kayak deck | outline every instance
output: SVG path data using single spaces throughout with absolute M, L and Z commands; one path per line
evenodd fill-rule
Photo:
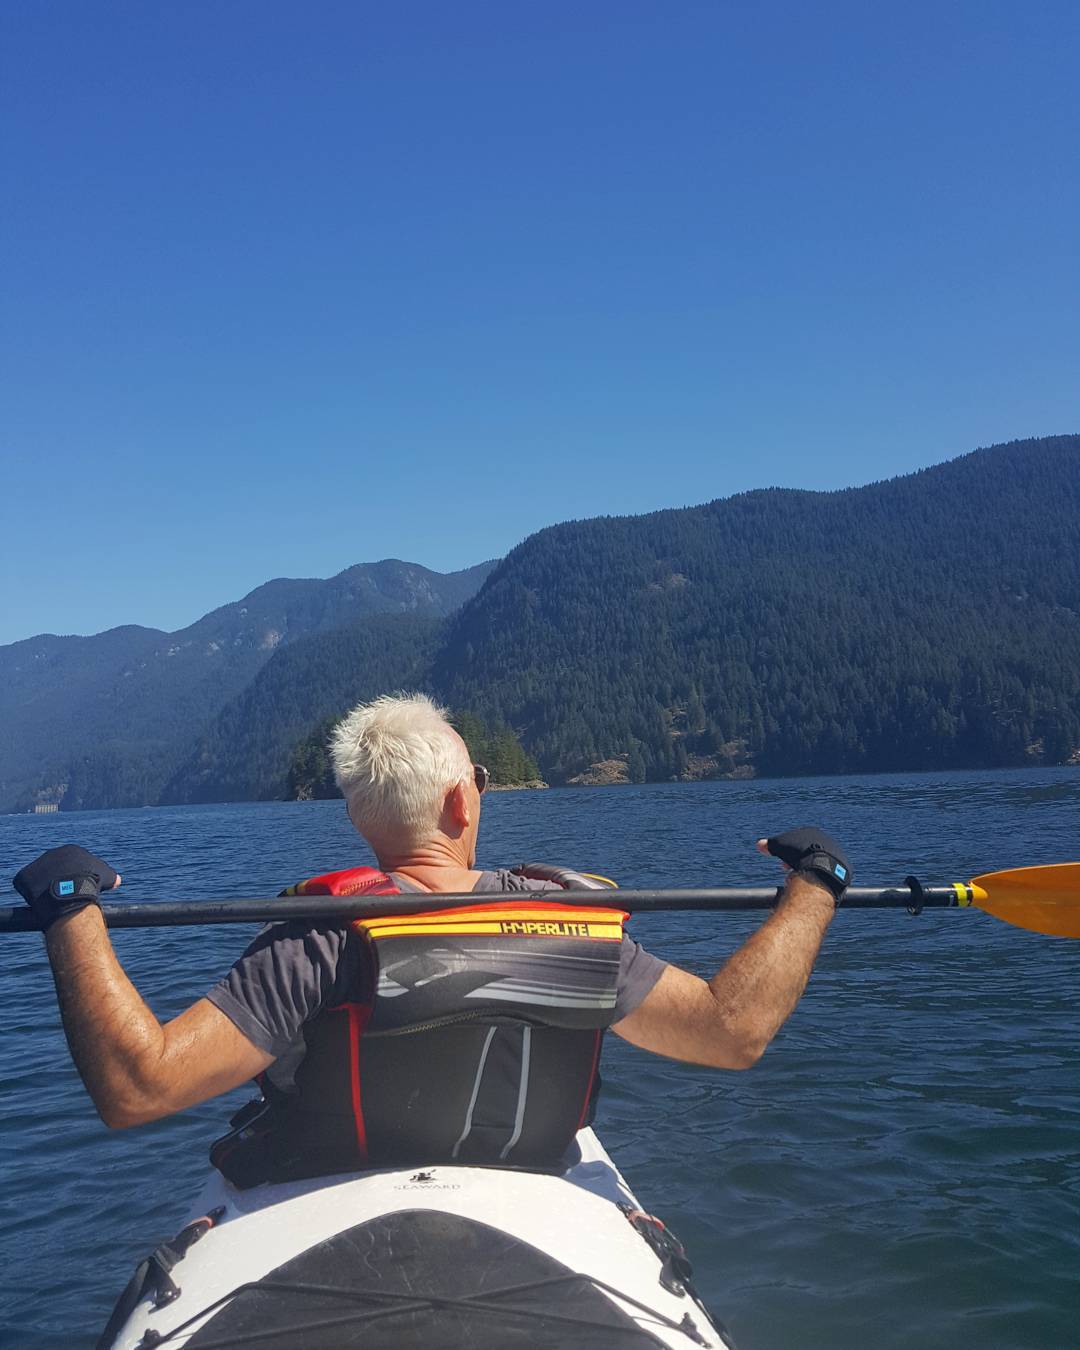
M 728 1345 L 685 1282 L 683 1268 L 657 1227 L 628 1218 L 639 1206 L 591 1129 L 578 1134 L 580 1157 L 559 1174 L 458 1166 L 386 1170 L 236 1190 L 214 1173 L 200 1197 L 195 1217 L 213 1213 L 215 1222 L 169 1271 L 168 1280 L 179 1292 L 159 1307 L 147 1292 L 111 1342 L 115 1350 L 147 1350 L 156 1345 L 211 1350 L 237 1345 L 316 1350 L 343 1347 L 383 1350 L 419 1345 L 435 1350 L 503 1350 L 520 1346 L 554 1350 L 585 1345 L 600 1350 Z

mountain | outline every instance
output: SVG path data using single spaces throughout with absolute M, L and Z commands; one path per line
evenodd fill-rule
M 494 565 L 490 562 L 445 576 L 411 563 L 390 560 L 351 567 L 329 580 L 278 578 L 172 634 L 129 625 L 87 638 L 43 635 L 0 647 L 0 809 L 24 809 L 33 800 L 61 800 L 64 807 L 134 804 L 157 801 L 165 783 L 191 751 L 193 740 L 224 706 L 247 686 L 277 651 L 304 637 L 386 613 L 440 618 L 456 610 L 481 584 Z
M 639 517 L 575 522 L 543 530 L 512 551 L 452 622 L 432 672 L 432 684 L 449 703 L 514 727 L 551 782 L 599 773 L 634 779 L 752 773 L 803 774 L 1064 762 L 1080 748 L 1080 436 L 1064 436 L 999 445 L 905 477 L 839 492 L 762 490 L 692 508 Z
M 501 562 L 444 579 L 398 562 L 351 570 L 330 582 L 273 582 L 178 635 L 126 628 L 86 639 L 41 638 L 0 650 L 2 803 L 37 787 L 68 783 L 63 806 L 248 798 L 284 793 L 293 745 L 360 698 L 397 687 L 426 688 L 452 708 L 517 737 L 550 783 L 957 768 L 1080 762 L 1080 435 L 996 445 L 905 477 L 836 492 L 763 489 L 691 508 L 555 525 L 528 538 Z

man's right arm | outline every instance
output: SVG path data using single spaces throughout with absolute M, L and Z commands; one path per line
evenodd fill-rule
M 227 1091 L 254 1077 L 273 1062 L 274 1056 L 255 1046 L 224 1013 L 204 998 L 163 1026 L 132 984 L 116 957 L 99 907 L 90 906 L 53 922 L 45 936 L 63 1023 L 74 1062 L 102 1120 L 113 1128 L 129 1127 L 167 1116 Z

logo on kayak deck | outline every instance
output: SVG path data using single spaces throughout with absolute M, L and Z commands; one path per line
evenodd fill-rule
M 457 1183 L 447 1183 L 436 1181 L 434 1170 L 417 1172 L 406 1182 L 395 1185 L 395 1190 L 455 1191 L 463 1188 Z

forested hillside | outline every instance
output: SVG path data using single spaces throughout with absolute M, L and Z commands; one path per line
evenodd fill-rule
M 901 479 L 840 492 L 757 491 L 692 509 L 560 525 L 536 534 L 513 551 L 453 623 L 433 671 L 433 683 L 448 701 L 516 727 L 547 778 L 564 781 L 597 761 L 621 759 L 631 779 L 753 771 L 773 774 L 1059 763 L 1080 747 L 1080 441 L 1072 435 L 993 447 Z

